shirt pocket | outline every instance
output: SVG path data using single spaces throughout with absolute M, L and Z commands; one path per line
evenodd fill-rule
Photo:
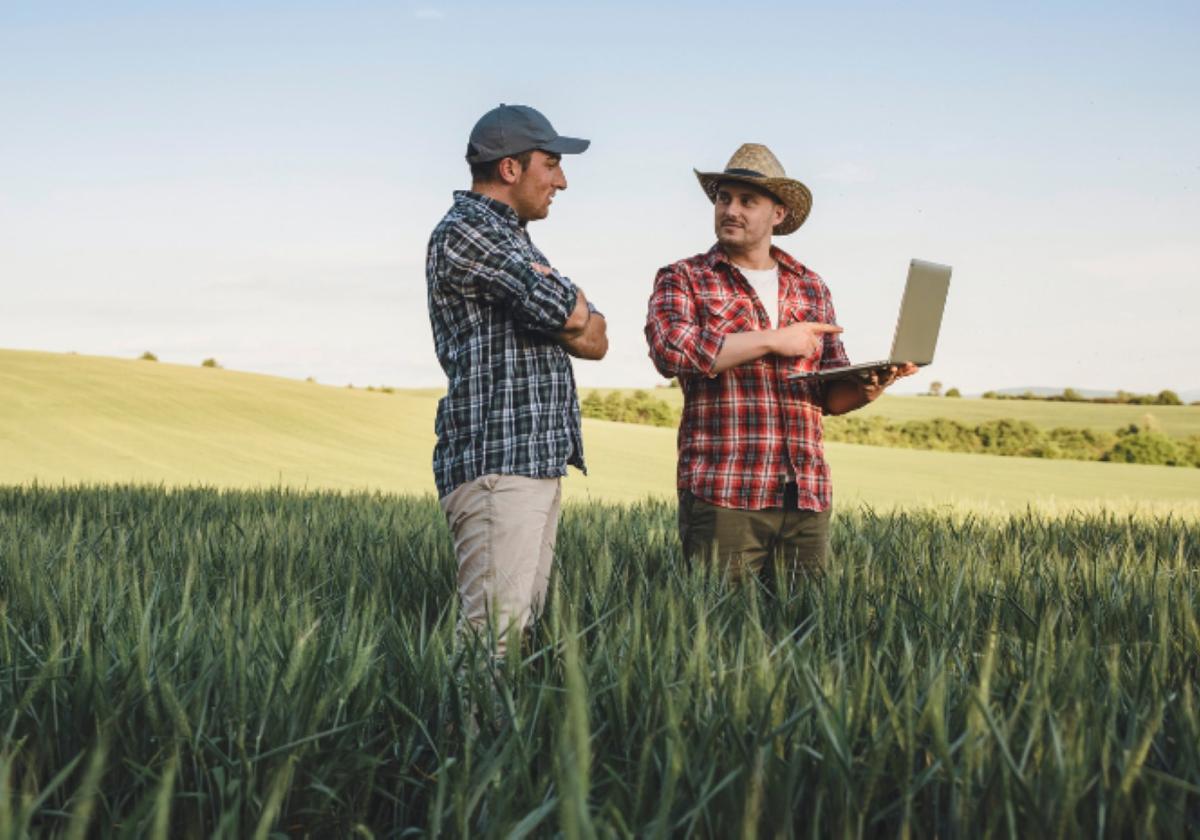
M 782 306 L 780 326 L 787 326 L 802 322 L 828 323 L 829 320 L 823 306 L 804 299 L 788 301 Z M 780 359 L 780 369 L 786 375 L 819 369 L 826 343 L 823 341 L 814 356 L 796 357 L 788 359 Z
M 748 298 L 733 296 L 713 296 L 701 296 L 698 301 L 703 315 L 705 328 L 715 333 L 722 334 L 750 331 L 758 327 L 757 319 L 752 301 Z
M 789 324 L 805 321 L 823 323 L 829 323 L 830 319 L 826 307 L 821 303 L 802 298 L 798 299 L 793 298 L 784 303 L 781 313 L 781 325 L 785 326 Z

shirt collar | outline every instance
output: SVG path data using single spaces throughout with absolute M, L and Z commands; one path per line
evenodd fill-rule
M 772 244 L 770 251 L 771 256 L 782 269 L 803 278 L 808 272 L 806 267 L 786 252 Z M 721 263 L 732 267 L 733 263 L 718 242 L 717 243 L 712 246 L 706 256 L 710 266 L 714 268 Z
M 508 204 L 481 194 L 466 190 L 459 190 L 454 192 L 455 205 L 465 209 L 475 209 L 491 213 L 504 222 L 516 227 L 523 227 L 514 209 Z

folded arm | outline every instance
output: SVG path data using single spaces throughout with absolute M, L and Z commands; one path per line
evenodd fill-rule
M 567 279 L 557 276 L 551 281 L 509 243 L 464 226 L 450 232 L 440 253 L 450 270 L 441 275 L 465 298 L 508 309 L 517 323 L 525 328 L 552 335 L 581 326 L 579 319 L 572 320 L 578 307 L 579 290 Z
M 606 319 L 586 299 L 582 290 L 579 289 L 576 307 L 568 321 L 565 329 L 559 333 L 559 341 L 571 356 L 589 360 L 600 360 L 605 356 L 608 348 L 608 341 L 606 331 Z
M 574 306 L 563 327 L 555 337 L 570 355 L 581 359 L 600 360 L 605 356 L 608 348 L 608 341 L 606 331 L 606 320 L 586 298 L 582 289 L 576 288 L 576 297 Z M 569 282 L 548 266 L 535 263 L 532 267 L 539 273 L 545 276 L 553 277 L 560 282 Z

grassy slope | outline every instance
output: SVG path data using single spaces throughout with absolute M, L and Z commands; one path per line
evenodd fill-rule
M 278 484 L 339 489 L 368 488 L 399 492 L 433 492 L 430 470 L 436 391 L 409 391 L 387 394 L 330 387 L 265 376 L 147 362 L 0 350 L 0 483 L 141 481 L 173 485 L 197 483 L 239 487 Z M 1033 500 L 1070 504 L 1082 500 L 1148 501 L 1200 513 L 1200 470 L 963 455 L 831 444 L 829 451 L 839 499 L 885 506 L 903 502 L 1019 507 Z M 649 494 L 673 494 L 675 430 L 585 421 L 585 436 L 591 472 L 586 480 L 574 473 L 566 485 L 567 498 L 639 499 Z M 890 398 L 887 403 L 933 403 L 940 407 L 957 401 Z
M 863 416 L 876 415 L 900 421 L 930 419 L 936 417 L 945 417 L 973 425 L 983 421 L 998 419 L 1026 420 L 1042 428 L 1064 427 L 1083 427 L 1113 432 L 1132 423 L 1141 423 L 1149 414 L 1164 433 L 1177 437 L 1200 435 L 1200 406 L 1142 406 L 1007 400 L 962 399 L 887 395 L 863 411 Z M 682 405 L 682 393 L 677 389 L 660 388 L 652 391 L 653 395 L 678 407 Z M 613 389 L 595 389 L 605 393 Z

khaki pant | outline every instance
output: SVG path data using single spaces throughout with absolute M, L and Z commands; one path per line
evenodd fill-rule
M 496 631 L 495 654 L 504 654 L 506 636 L 511 628 L 523 629 L 533 615 L 540 614 L 548 589 L 560 509 L 561 487 L 559 478 L 537 479 L 511 475 L 489 474 L 463 484 L 440 500 L 452 534 L 458 563 L 457 581 L 464 619 L 482 632 Z
M 685 556 L 694 562 L 714 557 L 731 578 L 741 580 L 753 575 L 771 577 L 777 564 L 791 575 L 818 575 L 823 571 L 828 545 L 830 511 L 818 512 L 791 507 L 753 511 L 720 507 L 698 498 L 687 490 L 679 493 L 679 531 Z

